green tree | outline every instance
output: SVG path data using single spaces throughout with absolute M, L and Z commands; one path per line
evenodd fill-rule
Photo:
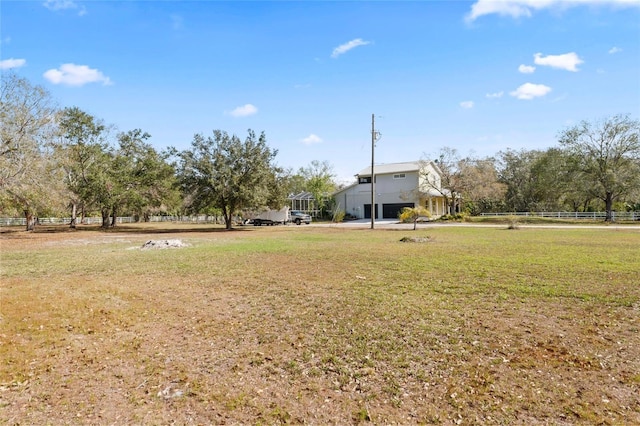
M 243 141 L 234 135 L 230 136 L 226 132 L 215 130 L 212 137 L 205 137 L 199 134 L 195 135 L 190 149 L 179 153 L 178 175 L 184 192 L 191 197 L 191 209 L 195 212 L 212 207 L 221 209 L 225 222 L 226 229 L 231 229 L 234 214 L 242 208 L 255 208 L 265 204 L 270 196 L 269 184 L 273 181 L 273 175 L 275 167 L 272 163 L 278 150 L 271 150 L 267 145 L 266 137 L 263 132 L 258 138 L 253 131 L 249 129 L 247 138 Z
M 114 193 L 112 211 L 112 221 L 111 226 L 116 226 L 115 217 L 118 211 L 125 210 L 146 221 L 151 213 L 169 209 L 177 204 L 177 193 L 175 171 L 173 167 L 167 162 L 168 154 L 157 152 L 147 141 L 151 136 L 138 128 L 127 132 L 122 132 L 117 135 L 119 146 L 114 156 L 112 173 L 118 192 Z
M 565 202 L 569 193 L 570 188 L 574 187 L 573 176 L 571 176 L 570 164 L 570 160 L 563 151 L 556 148 L 551 148 L 543 152 L 531 163 L 531 188 L 533 200 L 531 207 L 537 211 L 559 211 L 565 209 Z
M 333 180 L 335 176 L 332 165 L 326 160 L 324 161 L 314 160 L 306 167 L 300 168 L 299 175 L 304 177 L 306 190 L 312 194 L 314 199 L 314 209 L 318 210 L 321 218 L 327 209 L 330 198 L 330 194 L 335 190 L 336 186 Z
M 284 177 L 286 188 L 287 195 L 292 195 L 307 191 L 306 180 L 305 176 L 302 175 L 300 171 L 294 174 L 290 168 L 284 172 Z
M 272 165 L 270 174 L 267 180 L 267 185 L 269 190 L 267 199 L 266 199 L 265 204 L 268 208 L 278 210 L 288 203 L 289 189 L 290 175 L 288 171 L 280 167 L 274 166 Z
M 559 137 L 559 142 L 569 155 L 576 159 L 579 172 L 578 178 L 590 183 L 590 190 L 593 196 L 602 200 L 605 204 L 606 216 L 606 221 L 613 221 L 613 205 L 615 201 L 620 200 L 637 190 L 640 185 L 640 121 L 631 119 L 628 115 L 616 115 L 598 122 L 583 121 L 579 124 L 562 131 Z
M 542 156 L 543 152 L 535 150 L 526 150 L 516 151 L 509 149 L 499 153 L 499 160 L 500 164 L 498 170 L 499 182 L 503 183 L 506 187 L 505 196 L 505 206 L 508 211 L 532 211 L 536 208 L 538 199 L 536 198 L 535 187 L 535 178 L 532 172 L 533 165 Z
M 56 202 L 56 196 L 63 188 L 58 186 L 59 179 L 55 175 L 60 171 L 50 155 L 50 141 L 53 134 L 53 120 L 56 109 L 48 92 L 40 86 L 34 86 L 27 80 L 12 73 L 2 73 L 0 92 L 0 201 L 4 210 L 13 209 L 24 213 L 27 224 L 27 230 L 34 230 L 37 212 L 51 208 Z
M 70 227 L 76 228 L 78 207 L 82 208 L 83 217 L 87 208 L 92 207 L 92 203 L 104 197 L 105 188 L 103 186 L 109 167 L 110 156 L 107 155 L 108 145 L 107 141 L 108 127 L 101 121 L 76 107 L 69 107 L 64 109 L 58 118 L 58 123 L 60 135 L 60 142 L 57 147 L 56 155 L 64 169 L 64 181 L 70 193 L 71 220 Z

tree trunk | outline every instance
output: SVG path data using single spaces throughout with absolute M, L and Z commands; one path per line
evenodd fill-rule
M 232 213 L 230 210 L 229 211 L 225 205 L 222 210 L 223 210 L 223 215 L 225 222 L 225 227 L 227 230 L 231 230 L 232 228 L 232 218 L 231 213 Z
M 72 202 L 71 207 L 71 215 L 70 228 L 74 229 L 76 228 L 77 214 L 77 204 L 74 202 Z
M 109 227 L 110 221 L 109 223 L 110 215 L 110 209 L 106 207 L 101 208 L 102 223 L 101 227 L 104 229 L 110 228 Z
M 451 199 L 449 207 L 449 214 L 454 216 L 456 207 L 456 202 L 455 193 L 452 193 Z
M 26 220 L 26 229 L 27 231 L 31 231 L 35 230 L 36 222 L 36 218 L 32 213 L 32 212 L 28 210 L 24 210 L 24 212 Z
M 113 207 L 112 211 L 111 222 L 110 226 L 113 227 L 115 227 L 117 222 L 117 217 L 116 212 L 117 214 L 116 207 Z
M 612 193 L 608 192 L 607 191 L 605 201 L 605 205 L 606 215 L 605 222 L 612 222 L 613 220 L 612 208 L 613 204 L 613 198 Z

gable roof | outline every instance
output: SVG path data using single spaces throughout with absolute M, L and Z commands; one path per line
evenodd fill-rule
M 416 172 L 420 170 L 420 161 L 412 161 L 410 162 L 393 163 L 374 165 L 374 171 L 376 175 L 396 173 L 407 172 Z M 356 176 L 371 176 L 371 165 L 359 172 Z

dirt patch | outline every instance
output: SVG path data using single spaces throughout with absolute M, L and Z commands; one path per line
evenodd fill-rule
M 400 239 L 400 242 L 421 243 L 424 243 L 432 241 L 430 237 L 404 237 Z

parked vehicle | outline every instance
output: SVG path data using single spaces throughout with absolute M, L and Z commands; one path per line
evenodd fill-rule
M 286 224 L 289 220 L 289 207 L 286 206 L 279 210 L 267 210 L 257 215 L 249 221 L 255 226 L 268 225 L 270 226 L 280 224 Z
M 294 223 L 297 225 L 299 225 L 303 223 L 308 224 L 310 224 L 312 219 L 310 215 L 303 212 L 296 210 L 294 210 L 290 212 L 290 222 Z

